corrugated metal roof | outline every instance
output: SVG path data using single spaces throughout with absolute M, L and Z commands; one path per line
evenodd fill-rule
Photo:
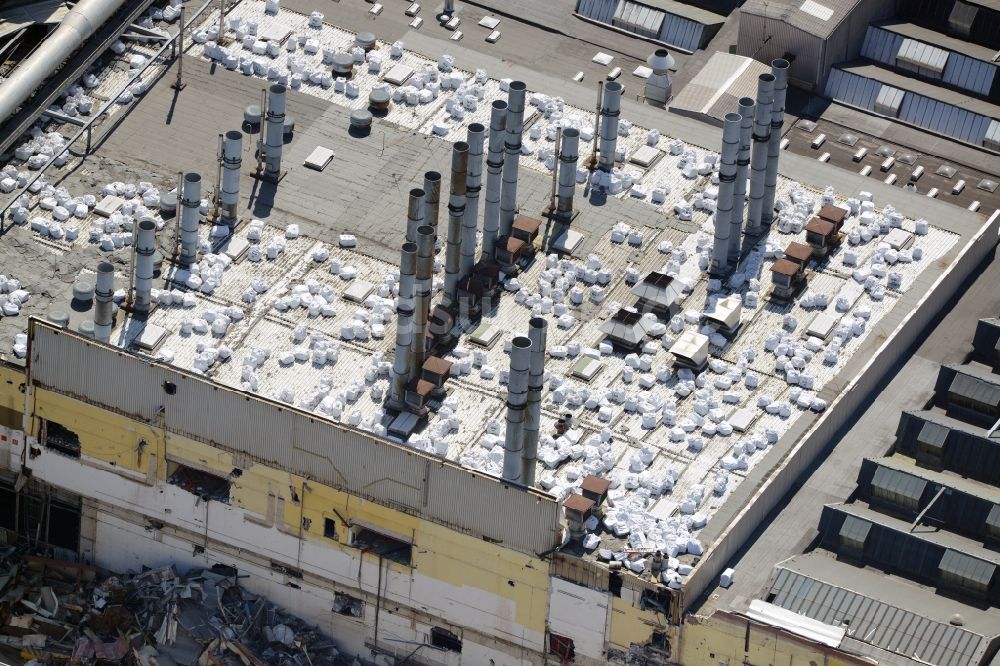
M 828 37 L 862 0 L 814 0 L 810 5 L 809 0 L 748 0 L 741 8 L 741 12 L 778 20 L 818 37 Z
M 707 115 L 721 122 L 726 114 L 737 111 L 738 99 L 744 96 L 755 97 L 759 75 L 771 71 L 768 66 L 751 58 L 734 54 L 715 52 L 695 75 L 676 95 L 671 104 L 671 110 L 690 114 Z
M 991 582 L 996 570 L 996 565 L 952 549 L 946 549 L 939 565 L 940 571 L 986 586 Z
M 977 402 L 995 407 L 1000 405 L 1000 385 L 993 384 L 976 377 L 958 372 L 952 382 L 948 392 L 968 398 Z
M 967 666 L 976 662 L 977 655 L 985 646 L 982 637 L 960 627 L 929 619 L 915 612 L 888 604 L 856 592 L 779 567 L 769 593 L 775 605 L 837 627 L 847 626 L 847 635 L 857 640 L 909 658 L 916 656 L 926 662 L 943 666 Z
M 927 481 L 903 472 L 879 466 L 876 470 L 871 482 L 872 486 L 897 495 L 905 497 L 915 502 L 919 502 L 927 486 Z

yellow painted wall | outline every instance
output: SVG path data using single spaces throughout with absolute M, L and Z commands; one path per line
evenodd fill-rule
M 612 597 L 610 641 L 613 646 L 623 649 L 628 649 L 633 643 L 644 644 L 650 641 L 653 631 L 657 629 L 665 629 L 663 622 L 663 616 L 651 611 L 644 611 L 623 598 Z
M 291 534 L 299 534 L 300 516 L 310 520 L 305 537 L 334 548 L 349 548 L 349 529 L 341 523 L 340 517 L 413 539 L 412 564 L 420 573 L 456 586 L 476 588 L 514 602 L 515 613 L 509 620 L 535 632 L 544 633 L 547 610 L 548 563 L 544 561 L 365 500 L 290 473 L 259 464 L 240 464 L 233 455 L 209 445 L 137 422 L 126 417 L 53 392 L 37 389 L 34 394 L 34 416 L 55 421 L 79 434 L 82 455 L 145 474 L 149 455 L 156 454 L 158 461 L 168 461 L 157 466 L 157 480 L 164 482 L 168 463 L 178 462 L 227 478 L 236 466 L 243 472 L 231 481 L 231 505 L 248 511 L 265 520 L 270 502 L 276 514 L 279 500 L 284 500 L 284 521 L 277 527 Z M 324 537 L 324 521 L 328 516 L 337 522 L 337 541 Z M 390 561 L 388 567 L 407 573 L 408 567 Z M 140 456 L 136 445 L 141 438 L 147 442 Z M 294 503 L 291 488 L 304 504 Z
M 689 618 L 682 627 L 681 663 L 686 665 L 737 666 L 747 663 L 763 666 L 814 666 L 818 664 L 825 666 L 867 666 L 876 662 L 863 658 L 850 655 L 834 648 L 811 642 L 784 631 L 750 622 L 749 650 L 745 650 L 748 621 L 744 618 L 725 612 L 718 611 L 708 618 L 699 617 Z
M 25 382 L 25 375 L 23 369 L 0 365 L 0 424 L 6 427 L 20 429 L 21 425 L 20 415 L 23 414 L 23 403 L 24 397 L 18 387 Z

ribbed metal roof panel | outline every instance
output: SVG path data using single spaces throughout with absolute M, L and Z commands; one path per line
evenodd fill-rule
M 871 60 L 885 64 L 893 65 L 897 54 L 904 38 L 900 35 L 873 25 L 868 27 L 862 47 L 861 55 Z
M 700 23 L 668 12 L 664 19 L 659 35 L 659 40 L 667 44 L 689 51 L 697 50 L 700 46 L 704 26 Z
M 620 3 L 620 0 L 578 0 L 576 7 L 577 13 L 597 21 L 611 24 L 615 15 L 616 10 Z
M 895 470 L 880 466 L 876 470 L 872 480 L 872 486 L 910 499 L 918 503 L 928 485 L 926 480 Z
M 997 69 L 996 65 L 963 55 L 953 51 L 949 57 L 942 76 L 944 82 L 981 95 L 989 95 L 993 84 Z
M 977 583 L 988 586 L 992 580 L 996 570 L 996 565 L 952 549 L 947 549 L 944 554 L 939 565 L 940 570 Z
M 826 90 L 826 96 L 853 106 L 873 111 L 877 99 L 883 84 L 871 78 L 863 77 L 838 69 L 831 70 L 827 83 Z
M 976 377 L 959 372 L 955 376 L 950 387 L 949 392 L 995 407 L 1000 405 L 1000 385 L 990 383 Z

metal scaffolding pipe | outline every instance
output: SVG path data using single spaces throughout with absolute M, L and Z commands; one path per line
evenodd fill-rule
M 770 135 L 768 146 L 768 158 L 765 177 L 765 185 L 762 209 L 762 224 L 769 225 L 773 222 L 779 159 L 780 157 L 780 145 L 784 116 L 787 86 L 787 75 L 790 63 L 786 60 L 780 58 L 772 61 L 772 74 L 775 79 L 773 101 L 771 114 Z
M 412 379 L 420 375 L 426 354 L 426 338 L 432 289 L 432 280 L 434 257 L 434 228 L 428 225 L 417 228 L 417 250 L 416 279 L 414 285 L 414 314 L 409 359 L 408 378 Z
M 51 75 L 67 59 L 103 24 L 124 4 L 124 0 L 82 0 L 67 11 L 55 29 L 29 56 L 19 63 L 0 85 L 0 122 L 6 121 Z
M 513 339 L 510 354 L 510 366 L 508 383 L 507 416 L 502 477 L 506 482 L 523 483 L 522 475 L 525 419 L 532 342 L 528 337 L 518 336 Z
M 424 219 L 426 208 L 426 197 L 425 190 L 418 188 L 412 188 L 409 193 L 407 220 L 405 239 L 408 242 L 416 242 L 418 228 L 424 225 Z
M 286 100 L 286 87 L 281 84 L 272 84 L 268 100 L 266 117 L 265 160 L 265 177 L 276 179 L 280 176 L 281 168 L 281 159 L 283 143 Z
M 523 485 L 534 486 L 541 421 L 541 397 L 544 379 L 544 363 L 547 341 L 547 320 L 541 317 L 532 317 L 529 322 L 529 332 L 528 337 L 531 343 L 525 425 L 521 475 Z
M 461 141 L 454 144 L 453 150 L 449 201 L 448 206 L 449 216 L 445 266 L 445 274 L 443 302 L 446 307 L 457 306 L 457 287 L 460 275 L 460 263 L 462 239 L 462 227 L 465 210 L 469 148 L 469 143 Z
M 504 162 L 504 141 L 508 104 L 503 100 L 495 100 L 492 105 L 488 151 L 486 160 L 487 170 L 486 190 L 483 223 L 483 234 L 481 258 L 485 260 L 492 260 L 494 256 L 494 247 L 499 231 L 502 173 Z
M 774 76 L 769 73 L 759 75 L 757 98 L 754 120 L 753 143 L 751 160 L 750 198 L 747 225 L 747 233 L 758 234 L 761 230 L 768 146 L 770 136 L 771 110 L 773 99 Z
M 181 197 L 181 247 L 180 260 L 183 265 L 188 266 L 197 261 L 199 238 L 200 208 L 201 198 L 201 177 L 199 173 L 190 172 L 184 175 Z
M 728 257 L 730 265 L 735 268 L 738 264 L 742 249 L 742 236 L 746 205 L 745 201 L 752 143 L 753 119 L 756 104 L 752 98 L 744 97 L 739 100 L 739 113 L 742 117 L 740 128 L 740 146 L 737 161 L 737 171 L 733 197 L 733 212 L 731 218 L 731 227 L 729 253 Z
M 97 268 L 97 276 L 95 286 L 95 306 L 94 323 L 95 327 L 94 334 L 96 340 L 106 342 L 110 340 L 113 322 L 114 266 L 108 262 L 100 262 Z
M 429 171 L 424 174 L 425 209 L 423 219 L 425 224 L 431 226 L 436 233 L 439 221 L 440 194 L 442 177 L 440 173 L 436 171 Z
M 567 222 L 571 220 L 573 213 L 573 201 L 576 189 L 577 175 L 577 167 L 579 154 L 579 129 L 568 127 L 562 130 L 562 139 L 560 152 L 557 158 L 557 167 L 559 171 L 558 182 L 557 215 L 560 219 Z
M 526 84 L 521 81 L 513 81 L 509 84 L 508 95 L 508 104 L 504 145 L 504 160 L 502 170 L 499 234 L 504 237 L 510 235 L 517 209 L 517 193 L 519 162 L 522 145 L 523 124 L 526 90 Z
M 733 195 L 737 173 L 737 161 L 739 150 L 740 127 L 742 118 L 738 113 L 730 113 L 725 116 L 723 132 L 723 141 L 720 156 L 719 189 L 714 220 L 715 224 L 713 252 L 710 270 L 712 275 L 720 276 L 728 273 L 731 242 L 733 206 Z
M 623 85 L 616 81 L 605 83 L 603 101 L 601 111 L 601 122 L 600 143 L 598 167 L 602 171 L 609 172 L 614 168 L 619 126 L 620 107 Z
M 155 235 L 156 227 L 155 220 L 151 217 L 145 216 L 140 219 L 138 226 L 138 232 L 136 242 L 136 255 L 134 285 L 133 310 L 137 312 L 148 312 L 151 307 L 151 294 L 154 271 L 154 261 L 153 256 L 156 249 L 156 239 Z
M 238 215 L 240 176 L 242 161 L 242 153 L 243 133 L 238 130 L 231 130 L 225 134 L 223 150 L 223 174 L 219 197 L 222 222 L 230 227 L 235 226 Z
M 399 411 L 405 407 L 405 389 L 410 377 L 410 366 L 409 359 L 412 343 L 414 308 L 413 301 L 415 277 L 417 261 L 417 244 L 413 242 L 405 242 L 401 249 L 399 290 L 396 310 L 397 318 L 396 344 L 393 365 L 393 380 L 389 406 Z
M 468 158 L 466 198 L 462 230 L 460 271 L 459 275 L 461 279 L 470 275 L 475 264 L 479 202 L 481 187 L 483 159 L 483 152 L 486 128 L 481 123 L 471 123 L 468 128 L 468 139 L 469 149 Z

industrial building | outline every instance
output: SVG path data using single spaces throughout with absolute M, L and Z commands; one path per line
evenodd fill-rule
M 413 27 L 405 5 L 337 6 L 329 17 L 266 0 L 241 0 L 220 13 L 211 1 L 172 21 L 158 5 L 138 22 L 163 38 L 119 40 L 79 81 L 67 79 L 58 104 L 15 141 L 2 172 L 0 411 L 0 490 L 5 541 L 53 557 L 125 572 L 165 566 L 236 571 L 233 583 L 290 610 L 331 637 L 346 657 L 376 664 L 688 664 L 759 658 L 871 664 L 858 646 L 758 614 L 691 614 L 704 592 L 736 575 L 725 565 L 927 322 L 996 244 L 998 220 L 930 201 L 894 200 L 894 189 L 780 150 L 790 62 L 776 57 L 723 115 L 723 130 L 636 101 L 620 82 L 604 82 L 596 106 L 592 86 L 569 85 L 565 76 L 511 61 L 502 41 L 475 49 L 453 37 L 462 30 L 493 34 L 462 9 L 435 33 Z M 833 216 L 823 262 L 802 258 L 812 219 Z M 803 287 L 784 294 L 768 278 L 774 265 L 796 261 Z M 668 55 L 651 44 L 653 70 L 665 72 Z M 105 0 L 81 0 L 73 10 L 85 13 Z

